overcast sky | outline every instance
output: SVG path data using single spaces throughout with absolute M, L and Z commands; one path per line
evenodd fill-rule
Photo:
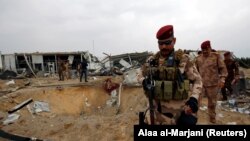
M 113 55 L 128 53 L 150 51 L 157 52 L 158 48 L 156 37 L 156 33 L 160 27 L 169 24 L 174 25 L 175 35 L 177 39 L 175 48 L 198 50 L 201 43 L 205 40 L 210 40 L 213 48 L 217 50 L 228 50 L 233 52 L 237 57 L 250 57 L 249 49 L 250 25 L 250 0 L 0 0 L 0 50 L 2 54 L 30 52 L 53 52 L 88 51 L 99 57 L 104 56 L 103 52 Z

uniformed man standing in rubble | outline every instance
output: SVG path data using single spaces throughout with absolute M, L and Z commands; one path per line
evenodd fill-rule
M 226 76 L 225 84 L 223 88 L 221 90 L 223 96 L 223 100 L 227 100 L 227 95 L 226 90 L 228 90 L 230 95 L 232 95 L 233 91 L 232 84 L 236 84 L 236 83 L 239 79 L 239 66 L 237 61 L 236 63 L 236 61 L 232 59 L 232 56 L 230 52 L 225 52 L 224 55 L 224 62 L 226 66 L 228 73 L 227 78 Z
M 209 40 L 205 40 L 207 41 L 202 42 L 201 46 L 202 54 L 201 54 L 196 58 L 196 62 L 197 68 L 202 78 L 203 86 L 202 94 L 208 97 L 208 107 L 209 121 L 212 123 L 216 123 L 216 111 L 217 95 L 220 90 L 224 85 L 226 76 L 227 76 L 227 70 L 222 58 L 219 53 L 215 52 L 212 52 L 212 50 L 211 45 Z
M 145 93 L 148 98 L 149 94 L 153 94 L 153 100 L 154 120 L 151 120 L 153 114 L 150 114 L 150 110 L 146 111 L 144 123 L 148 124 L 172 124 L 191 125 L 195 125 L 197 122 L 198 100 L 200 94 L 202 89 L 202 81 L 200 75 L 197 70 L 194 64 L 189 60 L 189 56 L 181 50 L 175 51 L 174 46 L 176 42 L 176 39 L 174 35 L 174 30 L 172 25 L 166 25 L 159 29 L 156 35 L 158 46 L 160 51 L 153 56 L 143 65 L 142 70 L 143 75 L 145 78 L 143 81 L 143 88 Z M 153 82 L 153 93 L 150 91 L 148 86 L 152 84 Z M 194 85 L 190 90 L 190 81 Z
M 63 59 L 62 61 L 61 58 L 58 58 L 58 66 L 57 64 L 58 68 L 59 81 L 64 81 L 64 73 L 63 72 L 65 71 L 65 67 Z

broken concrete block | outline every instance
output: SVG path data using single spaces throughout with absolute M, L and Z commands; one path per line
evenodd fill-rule
M 46 112 L 50 112 L 49 105 L 49 104 L 45 102 L 36 101 L 34 102 L 33 111 L 37 112 L 36 113 L 44 111 Z

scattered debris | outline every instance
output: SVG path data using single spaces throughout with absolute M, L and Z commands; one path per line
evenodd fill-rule
M 199 109 L 203 111 L 207 110 L 207 106 L 201 106 Z
M 124 73 L 124 79 L 123 83 L 126 85 L 130 85 L 131 86 L 133 85 L 140 86 L 142 82 L 143 78 L 141 71 L 141 69 L 139 68 L 135 69 L 132 69 Z
M 42 111 L 46 112 L 50 112 L 49 104 L 45 102 L 37 101 L 35 101 L 33 107 L 32 111 L 34 111 L 35 113 L 44 112 Z
M 130 64 L 123 59 L 120 59 L 119 63 L 124 67 L 127 69 L 131 68 L 131 64 Z
M 42 71 L 39 71 L 36 73 L 37 77 L 48 77 L 49 75 L 49 73 L 45 73 L 45 72 L 41 70 Z
M 245 112 L 244 113 L 249 115 L 250 113 L 250 111 L 249 110 L 245 110 Z
M 17 114 L 9 114 L 7 117 L 7 119 L 3 121 L 3 125 L 7 125 L 12 123 L 16 121 L 16 120 L 21 116 Z
M 7 85 L 11 85 L 15 84 L 15 81 L 13 80 L 11 80 L 5 83 Z
M 112 70 L 113 73 L 117 75 L 123 75 L 123 72 L 117 67 L 113 67 Z
M 250 114 L 250 97 L 245 95 L 239 95 L 237 96 L 233 95 L 229 97 L 229 100 L 225 101 L 217 101 L 217 105 L 221 108 L 226 111 L 237 112 L 245 114 Z
M 90 107 L 92 105 L 90 104 L 89 104 L 87 96 L 85 99 L 85 103 L 86 107 Z
M 106 104 L 110 107 L 116 105 L 117 103 L 117 90 L 116 89 L 111 92 L 111 96 L 109 100 L 107 100 Z
M 217 116 L 221 118 L 225 117 L 224 116 L 224 115 L 220 113 L 219 112 Z
M 103 86 L 104 88 L 108 93 L 109 94 L 111 94 L 111 92 L 119 87 L 119 84 L 117 83 L 112 82 L 111 79 L 112 78 L 107 78 L 104 82 Z
M 0 75 L 0 79 L 11 79 L 16 77 L 17 75 L 17 73 L 13 71 L 7 70 L 5 71 Z
M 229 122 L 226 124 L 231 125 L 236 125 L 238 123 L 234 122 Z
M 229 101 L 228 99 L 229 107 L 233 108 L 235 105 L 235 99 L 230 99 Z
M 107 76 L 112 74 L 121 75 L 130 69 L 134 69 L 139 67 L 145 62 L 148 57 L 152 55 L 152 53 L 147 52 L 144 52 L 140 53 L 129 53 L 118 55 L 116 55 L 112 56 L 105 53 L 104 54 L 108 56 L 102 60 L 101 60 L 100 64 L 101 63 L 103 67 L 95 71 L 95 74 L 98 74 L 102 76 L 106 75 Z

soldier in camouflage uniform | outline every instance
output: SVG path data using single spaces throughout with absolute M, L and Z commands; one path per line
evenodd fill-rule
M 65 69 L 64 61 L 59 58 L 58 61 L 58 66 L 57 64 L 58 68 L 59 81 L 64 81 L 64 73 L 62 73 L 66 70 Z
M 227 100 L 227 96 L 226 89 L 229 91 L 230 95 L 231 95 L 233 91 L 232 84 L 233 82 L 233 84 L 239 80 L 239 66 L 237 61 L 233 60 L 230 52 L 226 52 L 225 54 L 224 52 L 224 62 L 226 66 L 228 73 L 227 77 L 226 78 L 225 84 L 223 88 L 221 90 L 223 96 L 223 100 Z
M 142 73 L 145 78 L 143 81 L 143 86 L 145 94 L 148 98 L 150 91 L 147 86 L 150 82 L 150 77 L 151 75 L 154 81 L 153 98 L 154 124 L 170 124 L 193 125 L 197 123 L 198 99 L 202 89 L 202 81 L 200 75 L 197 70 L 194 64 L 189 60 L 189 56 L 181 50 L 175 51 L 174 47 L 176 40 L 174 36 L 174 31 L 172 25 L 167 25 L 160 28 L 156 36 L 158 40 L 158 46 L 160 51 L 155 54 L 149 58 L 147 62 L 142 67 Z M 150 111 L 145 112 L 145 118 L 144 122 L 151 125 L 150 115 Z M 190 82 L 192 82 L 193 86 L 190 91 Z
M 224 85 L 226 76 L 227 76 L 227 70 L 225 65 L 220 55 L 216 52 L 212 52 L 210 41 L 204 41 L 201 45 L 202 53 L 196 59 L 196 65 L 200 74 L 202 78 L 203 86 L 203 95 L 206 95 L 208 99 L 208 112 L 209 114 L 210 122 L 215 123 L 216 123 L 216 118 L 215 120 L 216 114 L 215 110 L 216 108 L 217 98 L 217 94 Z

